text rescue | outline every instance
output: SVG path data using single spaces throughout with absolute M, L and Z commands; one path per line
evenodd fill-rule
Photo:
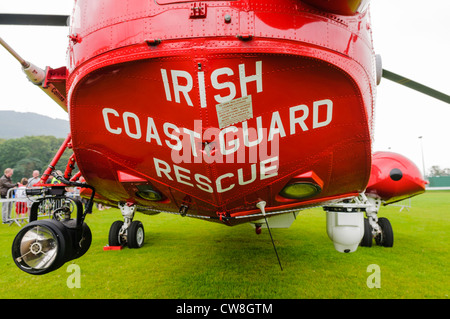
M 305 131 L 322 127 L 329 125 L 333 118 L 333 102 L 329 98 L 312 102 L 312 107 L 305 104 L 296 105 L 288 108 L 288 116 L 282 117 L 279 111 L 272 112 L 268 131 L 262 127 L 262 116 L 256 117 L 256 128 L 248 127 L 247 120 L 241 122 L 242 127 L 231 126 L 221 129 L 215 128 L 202 136 L 201 121 L 195 121 L 194 130 L 176 125 L 170 122 L 156 123 L 151 116 L 143 117 L 128 111 L 119 111 L 113 108 L 103 108 L 102 112 L 105 128 L 109 133 L 117 135 L 125 135 L 134 140 L 140 140 L 161 146 L 166 146 L 172 150 L 172 155 L 183 153 L 182 160 L 186 162 L 186 154 L 192 155 L 195 163 L 212 161 L 210 152 L 207 157 L 198 147 L 205 142 L 214 144 L 215 153 L 212 160 L 219 163 L 221 158 L 238 152 L 242 147 L 249 148 L 287 136 L 296 134 L 298 130 Z M 279 161 L 278 155 L 250 165 L 251 175 L 245 181 L 242 167 L 235 172 L 229 172 L 217 177 L 215 181 L 201 174 L 193 174 L 190 170 L 154 157 L 155 172 L 159 178 L 165 177 L 170 180 L 211 193 L 215 190 L 219 193 L 227 192 L 235 187 L 236 183 L 223 183 L 228 179 L 237 178 L 237 185 L 246 185 L 256 181 L 258 174 L 260 180 L 277 176 Z M 188 72 L 181 70 L 170 70 L 172 84 L 168 81 L 167 70 L 161 68 L 161 74 L 164 85 L 164 93 L 167 101 L 172 102 L 172 90 L 176 104 L 181 102 L 181 95 L 186 101 L 187 105 L 193 106 L 189 93 L 193 90 L 193 78 Z M 225 75 L 230 76 L 234 74 L 232 68 L 220 68 L 213 71 L 210 78 L 212 88 L 218 91 L 227 89 L 229 94 L 225 96 L 215 93 L 214 98 L 217 103 L 226 103 L 236 98 L 236 85 L 232 82 L 219 82 L 218 78 Z M 249 76 L 245 75 L 245 64 L 239 64 L 240 89 L 242 97 L 247 96 L 247 83 L 256 82 L 257 93 L 263 92 L 262 77 L 262 61 L 256 61 L 256 74 Z M 198 72 L 200 103 L 202 108 L 206 107 L 205 77 L 203 72 Z M 180 156 L 172 156 L 176 163 L 180 163 Z M 184 78 L 184 85 L 180 85 L 180 78 Z M 113 118 L 116 125 L 111 124 Z M 309 127 L 305 121 L 309 120 Z

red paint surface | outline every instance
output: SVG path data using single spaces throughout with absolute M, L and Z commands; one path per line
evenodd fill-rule
M 131 202 L 157 210 L 177 211 L 183 203 L 189 202 L 189 213 L 216 217 L 219 212 L 243 215 L 257 211 L 254 205 L 261 200 L 267 201 L 267 211 L 298 207 L 356 194 L 366 188 L 371 168 L 371 148 L 373 105 L 375 88 L 374 58 L 368 12 L 359 13 L 352 16 L 339 16 L 317 10 L 299 1 L 208 1 L 202 3 L 202 12 L 193 11 L 192 2 L 99 0 L 95 1 L 78 0 L 72 19 L 71 35 L 77 34 L 77 40 L 70 43 L 67 87 L 73 147 L 81 173 L 103 199 L 112 203 Z M 310 172 L 323 183 L 320 194 L 302 201 L 277 201 L 277 194 L 294 177 Z M 220 128 L 216 105 L 226 100 L 238 101 L 245 96 L 251 97 L 251 116 Z M 148 184 L 165 197 L 162 202 L 153 202 L 137 197 L 138 185 Z M 265 136 L 260 144 L 250 147 L 245 146 L 243 124 L 250 130 L 265 129 Z M 178 129 L 183 143 L 183 162 L 179 162 L 180 154 L 171 148 L 178 141 L 172 136 Z M 238 142 L 238 151 L 232 154 L 233 160 L 220 155 L 220 145 L 230 152 Z M 205 141 L 216 147 L 212 151 L 205 149 Z M 263 146 L 274 147 L 275 153 L 265 152 Z M 221 130 L 226 144 L 219 140 Z M 249 141 L 254 141 L 257 135 L 249 135 Z M 273 139 L 268 141 L 271 131 Z
M 425 186 L 427 182 L 423 180 L 422 174 L 414 163 L 405 157 L 399 154 L 391 152 L 376 152 L 373 156 L 372 173 L 367 188 L 366 193 L 379 198 L 388 203 L 395 202 L 425 192 Z M 398 172 L 401 172 L 401 177 L 391 177 L 393 170 L 396 170 L 398 176 Z

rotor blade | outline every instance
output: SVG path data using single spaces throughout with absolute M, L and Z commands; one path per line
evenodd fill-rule
M 426 86 L 414 81 L 394 73 L 384 69 L 382 71 L 382 76 L 387 79 L 415 90 L 427 95 L 433 97 L 442 101 L 450 104 L 450 96 Z
M 31 25 L 54 26 L 68 26 L 69 16 L 67 15 L 50 15 L 28 14 L 0 14 L 0 25 Z

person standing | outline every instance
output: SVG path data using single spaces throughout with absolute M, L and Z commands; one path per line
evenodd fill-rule
M 9 168 L 5 168 L 4 174 L 0 179 L 0 194 L 2 199 L 6 199 L 7 193 L 8 195 L 8 190 L 17 186 L 19 184 L 16 184 L 12 183 L 11 177 L 13 174 L 13 169 Z M 10 216 L 12 207 L 12 203 L 10 202 L 4 202 L 2 205 L 2 222 L 4 223 L 8 223 Z
M 26 193 L 26 189 L 28 182 L 27 178 L 22 178 L 21 182 L 19 183 L 18 188 L 15 192 L 16 204 L 15 202 L 16 208 L 16 213 L 20 216 L 18 217 L 23 217 L 27 214 L 28 210 L 28 202 Z
M 38 183 L 40 179 L 40 175 L 39 170 L 34 170 L 32 174 L 32 177 L 28 180 L 28 184 L 27 187 L 32 187 L 37 183 Z

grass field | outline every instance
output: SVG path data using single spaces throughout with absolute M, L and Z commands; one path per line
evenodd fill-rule
M 430 191 L 412 199 L 411 210 L 399 212 L 399 207 L 382 207 L 380 216 L 388 217 L 392 223 L 395 241 L 393 249 L 374 246 L 370 248 L 360 247 L 355 253 L 343 254 L 336 252 L 326 234 L 325 213 L 322 209 L 307 210 L 300 214 L 290 229 L 272 229 L 273 234 L 284 270 L 280 270 L 267 230 L 257 237 L 250 225 L 230 227 L 199 220 L 164 214 L 149 216 L 139 214 L 134 218 L 143 222 L 146 233 L 145 246 L 140 249 L 125 248 L 121 251 L 104 251 L 110 226 L 113 221 L 123 218 L 118 210 L 95 211 L 86 218 L 93 234 L 93 241 L 90 249 L 82 258 L 69 262 L 53 273 L 40 276 L 33 276 L 23 272 L 16 267 L 11 257 L 11 245 L 19 226 L 0 225 L 0 298 L 129 298 L 212 299 L 231 298 L 262 299 L 383 298 L 449 299 L 450 285 L 449 265 L 450 237 L 450 192 L 440 191 Z M 377 264 L 380 270 L 381 288 L 369 288 L 366 281 L 372 273 L 367 271 L 368 265 Z M 67 271 L 71 264 L 78 265 L 81 273 L 80 288 L 69 288 L 66 281 L 72 273 Z

